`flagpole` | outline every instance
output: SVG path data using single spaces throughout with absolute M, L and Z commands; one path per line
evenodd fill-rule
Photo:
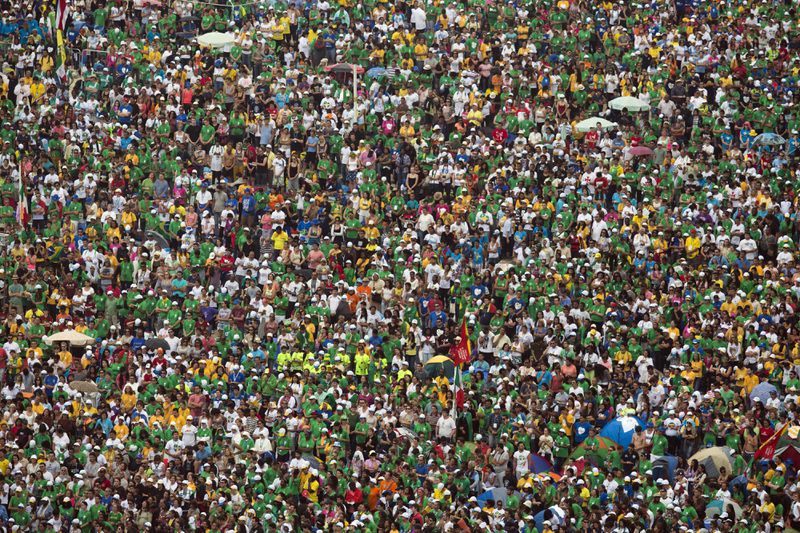
M 16 217 L 18 224 L 24 228 L 25 224 L 24 218 L 23 191 L 23 180 L 22 159 L 22 155 L 23 154 L 19 153 L 18 158 L 18 191 L 16 211 Z
M 457 381 L 459 366 L 461 365 L 455 364 L 454 367 L 454 372 L 452 388 L 452 398 L 451 415 L 455 420 L 457 417 Z
M 457 416 L 458 393 L 463 394 L 463 387 L 461 383 L 461 367 L 465 362 L 469 362 L 471 358 L 471 349 L 469 339 L 469 333 L 466 323 L 466 315 L 462 319 L 460 330 L 460 335 L 456 337 L 457 343 L 451 346 L 450 352 L 454 365 L 454 372 L 452 388 L 453 398 L 453 404 L 451 408 L 451 413 L 454 419 Z
M 22 169 L 22 155 L 21 152 L 18 156 L 18 186 L 17 209 L 17 215 L 18 223 L 22 226 L 24 226 L 23 214 L 22 195 L 23 180 Z

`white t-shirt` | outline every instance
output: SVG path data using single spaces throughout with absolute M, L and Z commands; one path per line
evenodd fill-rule
M 518 477 L 526 475 L 529 472 L 528 459 L 531 453 L 527 450 L 519 450 L 514 453 L 515 469 Z
M 450 438 L 454 435 L 456 428 L 456 424 L 455 420 L 451 417 L 446 418 L 442 415 L 437 422 L 437 433 L 439 437 Z

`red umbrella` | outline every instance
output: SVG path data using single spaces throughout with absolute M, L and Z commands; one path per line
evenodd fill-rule
M 633 146 L 629 151 L 631 155 L 638 156 L 644 156 L 653 155 L 653 150 L 645 146 Z

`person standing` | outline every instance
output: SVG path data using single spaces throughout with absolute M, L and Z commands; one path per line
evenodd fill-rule
M 449 443 L 452 441 L 456 431 L 456 421 L 446 409 L 439 418 L 436 425 L 436 434 L 439 439 Z
M 504 487 L 505 483 L 505 478 L 508 466 L 509 458 L 509 453 L 506 447 L 502 444 L 498 442 L 496 445 L 495 450 L 491 453 L 490 461 L 495 473 L 495 478 L 494 487 Z

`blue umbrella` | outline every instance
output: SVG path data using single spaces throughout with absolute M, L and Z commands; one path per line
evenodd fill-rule
M 549 520 L 552 525 L 559 525 L 564 522 L 565 514 L 563 510 L 557 506 L 553 506 L 548 509 L 543 510 L 536 514 L 533 519 L 537 530 L 541 533 L 544 528 L 544 521 Z
M 678 463 L 678 458 L 673 456 L 660 456 L 653 461 L 652 466 L 653 476 L 655 480 L 663 479 L 667 479 L 670 483 L 674 483 L 674 473 Z
M 636 427 L 642 427 L 642 423 L 638 418 L 629 416 L 619 417 L 611 421 L 601 430 L 600 435 L 611 440 L 624 449 L 629 447 L 635 431 Z
M 476 498 L 478 501 L 481 508 L 485 506 L 489 500 L 496 501 L 494 502 L 500 501 L 505 505 L 508 495 L 506 488 L 494 488 L 483 493 Z
M 762 382 L 754 387 L 750 394 L 751 401 L 753 401 L 757 398 L 763 403 L 770 399 L 770 396 L 773 391 L 777 393 L 777 388 L 773 385 L 767 382 Z
M 749 478 L 745 475 L 741 475 L 732 479 L 729 483 L 729 490 L 733 490 L 737 488 L 746 488 L 749 482 Z

